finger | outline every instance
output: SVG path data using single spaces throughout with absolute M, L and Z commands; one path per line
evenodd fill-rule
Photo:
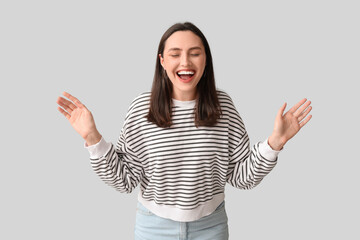
M 77 108 L 78 107 L 71 102 L 61 97 L 59 97 L 58 100 L 62 101 L 60 102 L 67 106 L 72 110 L 73 110 Z
M 312 117 L 312 115 L 309 115 L 305 120 L 300 123 L 300 128 L 301 128 L 307 124 L 309 122 Z
M 301 122 L 309 113 L 312 109 L 312 107 L 310 106 L 298 117 L 298 121 Z
M 82 108 L 87 109 L 85 105 L 78 100 L 75 101 L 75 102 L 77 106 L 81 109 L 84 109 Z
M 307 101 L 307 102 L 303 104 L 300 108 L 298 108 L 294 114 L 294 116 L 298 117 L 308 108 L 311 103 L 311 101 Z
M 63 92 L 63 95 L 75 103 L 77 107 L 82 108 L 86 108 L 85 105 L 80 102 L 77 98 L 66 92 Z
M 304 99 L 303 99 L 293 106 L 289 111 L 290 113 L 294 113 L 300 106 L 304 104 L 307 100 L 305 97 Z
M 277 118 L 281 118 L 282 117 L 287 105 L 287 103 L 284 103 L 282 107 L 278 110 L 277 117 Z
M 72 117 L 71 116 L 68 112 L 64 111 L 65 110 L 60 107 L 58 107 L 58 109 L 68 120 Z
M 69 113 L 71 114 L 73 110 L 77 108 L 76 106 L 69 101 L 63 98 L 59 97 L 57 101 L 58 104 Z

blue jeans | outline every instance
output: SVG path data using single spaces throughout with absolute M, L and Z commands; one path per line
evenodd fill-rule
M 228 219 L 225 210 L 225 202 L 221 203 L 213 213 L 198 220 L 190 222 L 179 222 L 159 217 L 151 212 L 140 203 L 138 202 L 136 217 L 135 232 L 135 240 L 227 240 L 229 235 L 228 232 Z

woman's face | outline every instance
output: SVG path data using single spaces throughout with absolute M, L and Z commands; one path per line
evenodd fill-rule
M 196 87 L 202 76 L 206 65 L 206 56 L 204 47 L 200 38 L 191 31 L 177 31 L 170 36 L 166 41 L 163 53 L 163 57 L 159 54 L 160 61 L 173 85 L 173 98 L 182 101 L 194 100 L 196 97 Z

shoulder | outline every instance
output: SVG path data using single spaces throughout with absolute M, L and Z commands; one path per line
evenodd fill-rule
M 232 99 L 228 93 L 222 90 L 217 90 L 219 102 L 221 107 L 222 113 L 231 117 L 232 118 L 236 118 L 240 120 L 241 122 L 241 118 L 239 113 Z
M 129 110 L 127 111 L 130 111 L 137 108 L 148 105 L 150 101 L 151 92 L 143 92 L 134 98 L 129 107 Z
M 219 102 L 221 107 L 222 115 L 223 118 L 228 118 L 232 125 L 235 126 L 239 126 L 239 129 L 243 129 L 241 131 L 243 134 L 245 130 L 245 127 L 242 119 L 234 104 L 232 99 L 229 94 L 222 90 L 217 90 Z
M 218 99 L 221 107 L 228 107 L 235 108 L 233 101 L 229 94 L 223 90 L 221 90 L 217 89 Z
M 146 114 L 148 110 L 149 106 L 151 93 L 149 92 L 143 92 L 135 97 L 130 104 L 130 106 L 129 106 L 126 118 L 127 119 L 131 117 L 135 117 L 137 116 Z

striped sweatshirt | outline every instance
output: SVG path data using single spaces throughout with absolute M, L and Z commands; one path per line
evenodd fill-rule
M 216 125 L 211 127 L 202 126 L 196 127 L 194 121 L 195 100 L 187 101 L 172 100 L 172 117 L 173 125 L 169 128 L 160 128 L 155 124 L 147 121 L 146 116 L 149 110 L 150 96 L 149 92 L 141 94 L 131 103 L 116 145 L 108 142 L 103 138 L 96 145 L 86 146 L 90 153 L 90 162 L 97 175 L 109 185 L 121 192 L 130 193 L 135 187 L 140 186 L 138 199 L 145 207 L 158 216 L 178 221 L 185 222 L 197 220 L 212 213 L 224 199 L 224 188 L 226 183 L 241 189 L 250 189 L 258 185 L 261 181 L 274 167 L 277 161 L 278 151 L 272 150 L 266 141 L 256 143 L 251 149 L 249 139 L 244 124 L 229 95 L 223 91 L 218 90 L 218 95 L 222 113 Z

